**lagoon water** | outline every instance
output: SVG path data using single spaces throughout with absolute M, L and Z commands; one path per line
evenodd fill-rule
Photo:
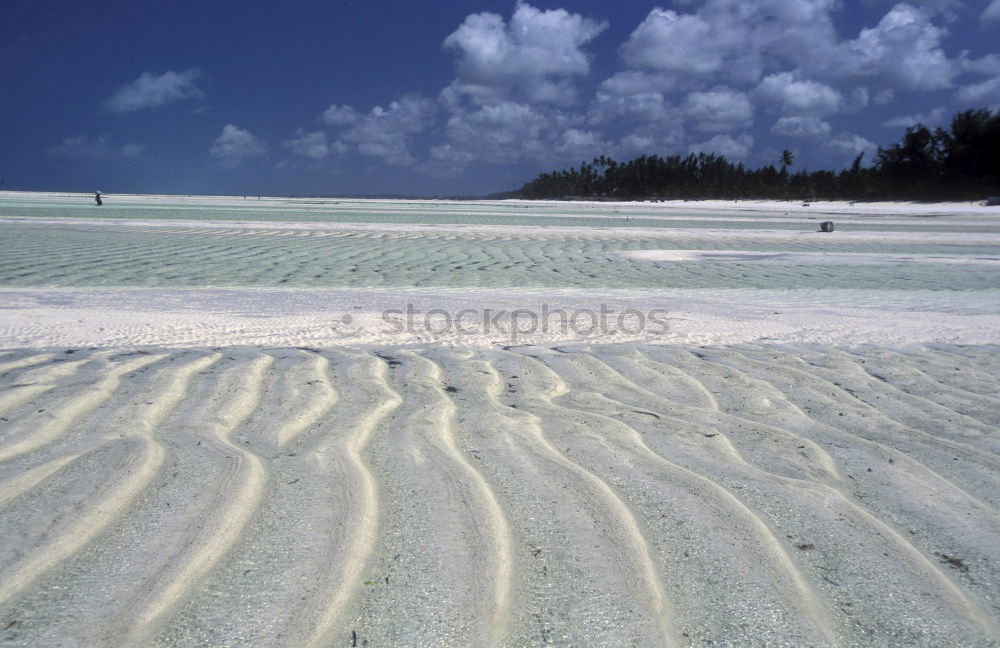
M 283 200 L 107 198 L 105 206 L 97 209 L 85 196 L 25 198 L 0 196 L 0 287 L 143 287 L 414 288 L 679 289 L 864 289 L 973 291 L 1000 288 L 1000 218 L 981 215 L 928 217 L 837 215 L 838 229 L 833 235 L 817 232 L 821 214 L 684 213 L 650 203 L 630 204 L 420 201 Z M 656 255 L 656 250 L 701 251 L 700 255 Z

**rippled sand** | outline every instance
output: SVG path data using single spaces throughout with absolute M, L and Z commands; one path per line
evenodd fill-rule
M 818 234 L 806 210 L 749 204 L 734 212 L 654 205 L 283 201 L 135 198 L 94 218 L 71 197 L 0 195 L 0 619 L 0 646 L 998 646 L 1000 640 L 1000 217 L 979 208 L 869 207 L 837 215 L 838 233 Z M 429 311 L 608 308 L 666 312 L 668 327 L 628 331 L 386 330 L 382 313 L 407 304 Z
M 349 645 L 352 633 L 370 645 L 856 645 L 987 645 L 996 637 L 999 523 L 997 349 L 938 346 L 901 350 L 746 345 L 723 348 L 606 345 L 594 348 L 267 350 L 42 353 L 19 351 L 0 356 L 4 433 L 0 447 L 1 616 L 11 645 L 115 645 L 124 639 L 142 645 Z

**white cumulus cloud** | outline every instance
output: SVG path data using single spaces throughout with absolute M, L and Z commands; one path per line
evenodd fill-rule
M 622 138 L 618 144 L 617 149 L 626 154 L 634 154 L 642 152 L 647 152 L 653 148 L 656 142 L 655 138 L 649 135 L 645 135 L 636 133 L 631 133 Z
M 982 22 L 1000 21 L 1000 0 L 993 0 L 982 13 L 981 18 Z
M 727 132 L 741 129 L 749 125 L 753 118 L 753 108 L 744 93 L 720 85 L 708 91 L 690 93 L 684 103 L 683 108 L 688 117 L 696 121 L 696 128 L 704 132 Z
M 196 68 L 181 72 L 167 71 L 160 75 L 144 72 L 134 81 L 118 88 L 105 103 L 105 109 L 115 113 L 127 113 L 146 108 L 157 107 L 185 99 L 202 97 L 203 93 L 195 83 L 201 73 Z
M 670 108 L 663 95 L 655 92 L 640 93 L 623 96 L 598 90 L 588 112 L 588 120 L 593 123 L 604 122 L 614 120 L 627 120 L 645 123 L 654 123 L 668 119 L 671 114 Z
M 585 116 L 568 114 L 549 106 L 507 101 L 468 110 L 460 109 L 450 115 L 445 128 L 447 143 L 431 148 L 431 160 L 423 170 L 436 175 L 453 175 L 460 172 L 463 167 L 475 162 L 499 165 L 520 163 L 558 165 L 574 164 L 598 154 L 610 152 L 611 146 L 600 130 L 585 128 Z
M 789 71 L 766 76 L 755 89 L 753 94 L 756 99 L 775 108 L 783 114 L 809 114 L 822 115 L 838 112 L 842 107 L 844 100 L 840 92 L 825 84 L 809 80 L 799 80 Z
M 768 65 L 796 62 L 837 39 L 830 14 L 836 6 L 835 0 L 758 0 L 752 3 L 739 0 L 707 0 L 693 14 L 658 8 L 653 9 L 622 46 L 620 52 L 626 63 L 635 68 L 650 69 L 696 82 L 707 74 L 741 83 L 756 83 Z
M 926 126 L 937 126 L 943 124 L 947 116 L 945 107 L 937 107 L 925 113 L 918 113 L 907 115 L 902 115 L 891 118 L 883 122 L 883 127 L 896 128 L 907 128 L 918 124 L 922 124 Z
M 753 147 L 754 139 L 751 135 L 745 134 L 735 137 L 728 134 L 719 134 L 704 142 L 690 145 L 689 150 L 694 153 L 712 153 L 723 156 L 731 160 L 741 160 L 748 157 Z
M 690 73 L 702 75 L 719 71 L 736 46 L 745 42 L 745 35 L 740 31 L 718 34 L 717 27 L 701 16 L 693 14 L 680 14 L 675 11 L 654 8 L 621 47 L 622 58 L 631 66 L 665 71 Z
M 561 9 L 543 11 L 519 1 L 508 24 L 500 15 L 486 12 L 469 15 L 460 27 L 444 40 L 443 47 L 458 54 L 458 77 L 451 87 L 452 92 L 470 97 L 480 103 L 495 103 L 518 90 L 528 101 L 560 104 L 571 103 L 576 95 L 570 78 L 588 75 L 590 68 L 589 56 L 581 48 L 606 29 L 607 23 L 590 19 Z
M 354 108 L 348 105 L 341 105 L 333 104 L 327 110 L 323 112 L 320 118 L 322 121 L 332 126 L 340 126 L 353 124 L 357 122 L 360 116 Z
M 769 131 L 773 134 L 789 137 L 802 138 L 826 138 L 832 133 L 830 124 L 815 116 L 785 116 L 778 119 Z
M 295 154 L 313 160 L 321 160 L 326 157 L 331 153 L 331 149 L 327 141 L 327 137 L 326 133 L 321 131 L 313 132 L 305 132 L 300 128 L 293 138 L 284 142 L 285 147 Z
M 984 107 L 988 107 L 992 109 L 1000 108 L 1000 75 L 986 81 L 961 87 L 956 94 L 955 101 L 964 107 L 980 108 Z
M 610 94 L 621 96 L 626 96 L 652 92 L 665 92 L 675 89 L 676 85 L 670 77 L 662 74 L 639 70 L 623 70 L 602 82 L 600 86 L 601 90 Z
M 266 145 L 251 132 L 240 128 L 233 124 L 227 124 L 218 138 L 214 142 L 209 151 L 210 156 L 218 160 L 226 166 L 237 166 L 253 158 L 265 156 L 267 149 Z
M 588 160 L 609 150 L 610 144 L 603 139 L 602 134 L 596 131 L 571 128 L 562 133 L 556 143 L 556 150 L 567 159 L 576 159 Z
M 365 155 L 380 158 L 391 164 L 404 166 L 413 164 L 415 160 L 409 149 L 409 140 L 413 135 L 426 129 L 432 122 L 436 109 L 435 105 L 427 99 L 419 97 L 405 97 L 389 104 L 387 108 L 376 106 L 367 114 L 356 119 L 351 127 L 340 135 L 340 140 L 354 144 L 359 152 Z
M 841 132 L 836 136 L 823 144 L 824 148 L 833 155 L 834 158 L 843 163 L 853 160 L 859 153 L 865 153 L 866 158 L 870 159 L 877 149 L 876 145 L 868 139 L 856 134 L 847 132 Z
M 977 59 L 971 59 L 967 58 L 962 60 L 962 65 L 963 71 L 990 76 L 1000 74 L 1000 54 L 999 53 L 988 54 Z
M 923 7 L 935 13 L 946 13 L 949 20 L 954 19 L 955 15 L 953 10 L 961 8 L 965 4 L 964 0 L 908 0 L 909 4 Z M 876 6 L 892 6 L 898 3 L 898 0 L 862 0 L 866 4 Z
M 464 158 L 463 153 L 470 153 L 473 159 L 499 164 L 517 162 L 525 159 L 542 158 L 549 154 L 554 146 L 554 134 L 562 130 L 558 119 L 551 112 L 522 103 L 514 102 L 503 102 L 493 105 L 484 106 L 472 111 L 454 114 L 447 120 L 446 133 L 451 145 L 450 152 L 459 154 L 454 161 L 459 161 Z
M 957 61 L 948 58 L 941 46 L 946 30 L 933 24 L 928 11 L 901 2 L 891 9 L 875 27 L 862 29 L 857 39 L 843 42 L 825 56 L 812 60 L 812 68 L 832 78 L 848 78 L 879 81 L 893 88 L 912 90 L 932 90 L 950 87 L 960 67 Z
M 941 8 L 929 8 L 904 2 L 893 5 L 875 26 L 862 29 L 854 39 L 842 39 L 835 28 L 834 17 L 843 4 L 837 0 L 708 0 L 676 4 L 697 6 L 690 14 L 663 8 L 653 9 L 619 49 L 623 60 L 633 70 L 656 72 L 675 84 L 704 85 L 724 82 L 730 85 L 755 84 L 768 73 L 795 72 L 801 77 L 828 83 L 872 83 L 889 89 L 932 90 L 950 87 L 961 65 L 961 57 L 951 60 L 941 47 L 948 30 L 933 23 Z M 950 0 L 923 4 L 951 4 Z

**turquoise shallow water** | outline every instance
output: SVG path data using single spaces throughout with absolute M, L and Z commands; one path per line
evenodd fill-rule
M 539 205 L 537 211 L 519 203 L 425 203 L 403 202 L 257 205 L 250 199 L 247 206 L 183 204 L 109 204 L 99 209 L 75 199 L 44 201 L 0 200 L 0 216 L 38 216 L 0 221 L 0 286 L 17 287 L 232 287 L 551 288 L 624 289 L 693 288 L 808 289 L 839 288 L 968 291 L 1000 287 L 1000 225 L 992 217 L 970 226 L 968 215 L 951 228 L 942 219 L 894 218 L 893 223 L 849 221 L 843 229 L 850 234 L 816 235 L 813 222 L 758 216 L 707 215 L 697 219 L 630 219 L 631 223 L 672 235 L 668 237 L 622 225 L 621 206 Z M 808 253 L 804 260 L 717 259 L 693 261 L 654 261 L 629 258 L 627 252 L 658 249 Z M 951 257 L 948 262 L 871 261 L 846 264 L 821 258 L 823 252 Z M 297 229 L 279 224 L 293 222 L 358 223 L 357 227 Z M 514 226 L 511 231 L 450 227 L 472 224 Z M 425 227 L 407 231 L 406 224 L 441 225 L 440 231 Z M 776 230 L 776 237 L 760 236 L 763 230 Z M 648 214 L 648 207 L 638 206 L 630 211 Z M 102 223 L 79 219 L 102 216 Z M 603 225 L 599 232 L 580 229 Z M 117 222 L 114 216 L 138 220 Z
M 397 233 L 346 232 L 335 236 L 283 236 L 279 233 L 240 230 L 193 233 L 157 229 L 17 224 L 5 224 L 0 243 L 0 286 L 189 286 L 384 287 L 532 287 L 613 289 L 630 288 L 825 288 L 829 287 L 972 290 L 1000 286 L 1000 264 L 962 264 L 904 263 L 851 265 L 737 261 L 656 262 L 626 258 L 624 251 L 649 249 L 718 249 L 770 251 L 844 251 L 845 246 L 811 242 L 794 245 L 736 240 L 662 240 L 637 237 L 589 238 L 584 236 L 528 237 L 406 235 Z M 997 252 L 986 246 L 951 246 L 932 246 L 921 253 L 983 255 Z M 851 251 L 914 253 L 919 246 L 870 244 L 850 247 Z

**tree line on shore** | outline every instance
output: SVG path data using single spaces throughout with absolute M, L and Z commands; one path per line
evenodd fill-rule
M 840 171 L 822 170 L 789 172 L 795 158 L 790 151 L 784 151 L 779 162 L 753 169 L 727 160 L 724 156 L 704 153 L 670 156 L 644 155 L 621 164 L 603 155 L 570 169 L 543 173 L 523 186 L 515 195 L 528 199 L 595 198 L 621 199 L 658 198 L 684 199 L 713 198 L 729 199 L 750 198 L 881 200 L 973 200 L 1000 195 L 1000 110 L 980 109 L 956 113 L 947 129 L 937 128 L 932 130 L 921 124 L 909 127 L 900 142 L 877 150 L 871 165 L 864 165 L 864 153 L 859 154 L 850 166 Z

